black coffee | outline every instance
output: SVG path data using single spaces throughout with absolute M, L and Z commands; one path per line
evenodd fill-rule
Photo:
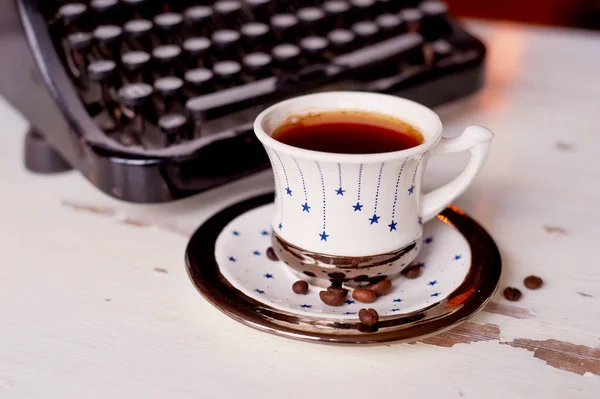
M 423 141 L 423 136 L 416 128 L 398 119 L 375 113 L 355 111 L 336 111 L 302 116 L 294 116 L 289 118 L 272 134 L 273 138 L 283 143 L 296 147 L 305 149 L 325 152 L 351 154 L 366 154 L 390 152 L 404 150 L 420 145 Z

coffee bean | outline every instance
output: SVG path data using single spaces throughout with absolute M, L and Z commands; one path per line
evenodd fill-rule
M 414 279 L 418 278 L 421 274 L 421 266 L 416 265 L 414 266 L 410 266 L 402 271 L 402 273 L 406 278 L 410 279 Z
M 377 312 L 373 309 L 371 308 L 368 309 L 364 308 L 358 312 L 360 322 L 367 326 L 371 326 L 375 325 L 378 321 L 379 320 L 379 316 Z
M 292 287 L 293 292 L 300 295 L 304 295 L 308 292 L 309 286 L 307 282 L 303 280 L 299 280 L 294 283 Z
M 389 280 L 384 280 L 379 282 L 378 282 L 367 287 L 368 290 L 374 291 L 377 295 L 378 296 L 382 296 L 387 294 L 391 291 L 392 287 L 391 281 Z
M 360 302 L 365 303 L 371 303 L 375 301 L 377 297 L 376 293 L 373 291 L 367 289 L 363 289 L 359 288 L 360 289 L 355 289 L 352 294 L 352 298 Z
M 504 291 L 503 293 L 505 298 L 510 301 L 517 301 L 521 298 L 522 294 L 521 291 L 516 288 L 511 287 L 507 287 Z
M 343 293 L 337 292 L 325 291 L 321 291 L 319 294 L 321 301 L 327 305 L 332 306 L 341 306 L 345 303 L 345 299 L 346 297 Z
M 266 252 L 267 257 L 271 260 L 274 261 L 278 261 L 279 259 L 274 250 L 272 247 L 269 247 Z
M 335 286 L 333 285 L 327 288 L 328 293 L 329 292 L 335 292 L 340 293 L 344 295 L 344 299 L 347 296 L 348 292 L 348 290 L 339 286 Z
M 535 290 L 541 287 L 543 283 L 543 280 L 539 277 L 532 275 L 530 275 L 524 279 L 524 285 L 529 289 Z

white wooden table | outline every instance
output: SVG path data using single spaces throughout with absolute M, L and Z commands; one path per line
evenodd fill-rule
M 546 283 L 540 291 L 525 291 L 521 302 L 509 303 L 498 293 L 486 310 L 456 330 L 423 343 L 368 347 L 333 347 L 296 342 L 255 331 L 228 318 L 201 298 L 186 276 L 183 255 L 189 234 L 214 211 L 248 196 L 270 190 L 273 177 L 265 173 L 177 203 L 154 205 L 136 205 L 119 202 L 100 193 L 76 172 L 47 177 L 30 174 L 22 166 L 22 137 L 27 124 L 3 102 L 0 107 L 0 398 L 290 398 L 327 397 L 388 398 L 598 398 L 600 394 L 600 140 L 600 34 L 503 24 L 471 23 L 471 28 L 487 42 L 490 51 L 488 85 L 480 94 L 439 110 L 450 136 L 471 122 L 488 126 L 497 134 L 488 163 L 474 185 L 456 202 L 485 226 L 496 240 L 503 257 L 504 269 L 501 286 L 522 286 L 523 277 L 533 273 L 542 277 Z M 466 162 L 466 156 L 455 156 L 454 167 L 447 167 L 449 159 L 435 159 L 426 178 L 430 185 L 450 178 Z

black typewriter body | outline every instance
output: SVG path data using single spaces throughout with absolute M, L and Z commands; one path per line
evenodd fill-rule
M 196 1 L 118 0 L 65 1 L 11 0 L 1 24 L 12 38 L 2 41 L 4 71 L 0 77 L 0 93 L 18 108 L 31 123 L 32 131 L 26 136 L 25 163 L 32 170 L 44 173 L 77 168 L 90 182 L 109 195 L 127 201 L 144 203 L 163 202 L 186 197 L 268 168 L 267 156 L 252 132 L 251 124 L 257 113 L 276 101 L 306 93 L 329 90 L 350 90 L 392 93 L 433 107 L 472 94 L 484 84 L 485 46 L 448 16 L 446 4 L 436 1 L 398 0 L 243 0 Z

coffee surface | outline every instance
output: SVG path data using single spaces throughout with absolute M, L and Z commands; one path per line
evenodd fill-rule
M 335 111 L 316 114 L 289 117 L 284 123 L 273 132 L 272 137 L 281 142 L 299 148 L 324 152 L 350 154 L 367 154 L 391 152 L 408 149 L 420 145 L 423 141 L 423 137 L 419 130 L 409 124 L 398 119 L 376 113 L 355 111 Z

